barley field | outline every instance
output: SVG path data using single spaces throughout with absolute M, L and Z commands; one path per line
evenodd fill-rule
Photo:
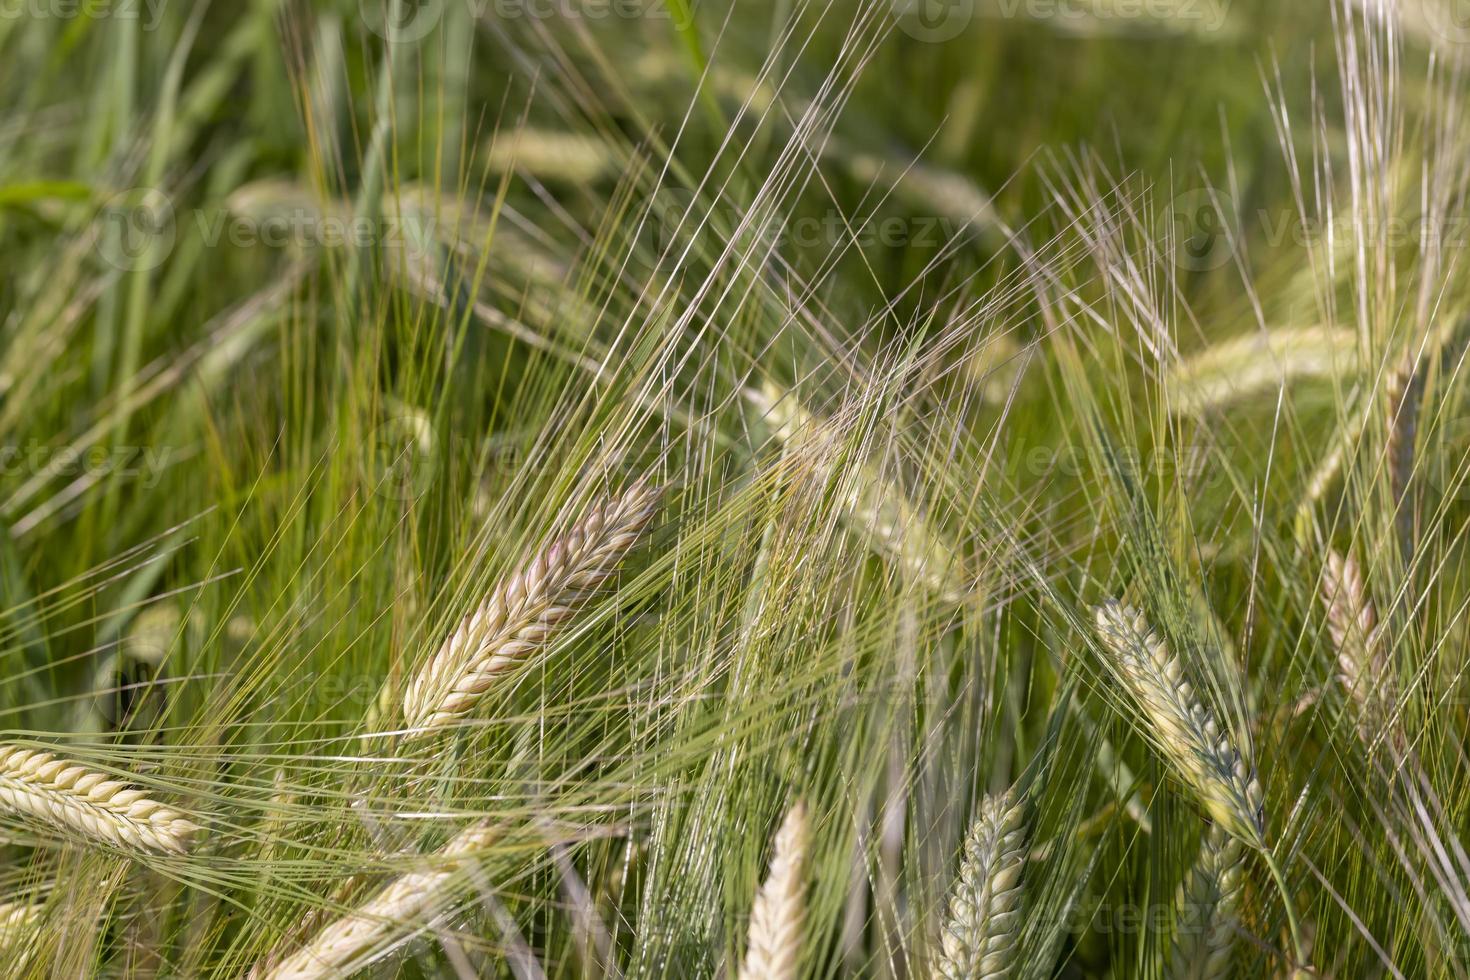
M 1440 0 L 0 0 L 0 978 L 887 980 L 1470 977 L 1470 5 Z

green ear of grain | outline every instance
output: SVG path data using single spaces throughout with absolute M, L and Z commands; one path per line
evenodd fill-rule
M 971 980 L 1010 977 L 1016 970 L 1022 911 L 1022 879 L 1028 851 L 1024 804 L 1016 801 L 1012 793 L 986 798 L 966 842 L 963 860 L 952 890 L 947 918 L 941 936 L 941 950 L 934 972 L 935 980 Z
M 1249 758 L 1234 746 L 1186 679 L 1182 663 L 1169 649 L 1162 637 L 1150 629 L 1140 612 L 1111 601 L 1096 608 L 1096 627 L 1107 653 L 1106 666 L 1133 698 L 1153 745 L 1165 756 L 1182 782 L 1191 788 L 1209 815 L 1245 843 L 1258 848 L 1264 847 L 1264 804 L 1262 790 Z
M 1315 326 L 1272 329 L 1225 340 L 1171 367 L 1165 381 L 1176 412 L 1196 414 L 1228 406 L 1261 391 L 1277 388 L 1293 380 L 1339 376 L 1356 370 L 1358 363 L 1355 332 L 1344 329 Z
M 1178 913 L 1169 964 L 1169 975 L 1172 980 L 1222 980 L 1230 976 L 1237 923 L 1237 906 L 1243 890 L 1245 848 L 1236 839 L 1216 825 L 1208 831 L 1201 843 L 1198 857 L 1179 888 Z

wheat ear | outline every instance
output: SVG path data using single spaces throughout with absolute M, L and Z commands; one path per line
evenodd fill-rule
M 149 797 L 145 792 L 111 776 L 58 757 L 52 753 L 13 744 L 0 744 L 0 807 L 45 823 L 57 825 L 118 847 L 133 850 L 184 853 L 199 828 L 175 810 Z
M 1218 826 L 1213 826 L 1201 842 L 1199 855 L 1179 890 L 1179 918 L 1172 946 L 1168 975 L 1174 980 L 1222 980 L 1230 976 L 1237 908 L 1243 885 L 1244 849 L 1240 842 Z
M 1150 739 L 1172 764 L 1181 778 L 1197 795 L 1210 815 L 1238 838 L 1255 847 L 1264 847 L 1263 794 L 1249 758 L 1234 747 L 1185 677 L 1182 663 L 1172 654 L 1162 637 L 1150 629 L 1141 614 L 1126 606 L 1109 601 L 1096 609 L 1097 630 L 1110 656 L 1106 660 L 1113 674 L 1132 696 L 1152 730 Z
M 1354 558 L 1329 549 L 1321 582 L 1321 596 L 1326 612 L 1328 632 L 1338 659 L 1338 679 L 1359 709 L 1359 734 L 1369 744 L 1383 730 L 1395 698 L 1388 664 L 1382 656 L 1376 609 L 1368 592 L 1360 566 Z
M 0 901 L 0 948 L 5 948 L 15 941 L 28 936 L 30 928 L 40 919 L 42 906 L 23 902 Z
M 1021 913 L 1022 877 L 1027 857 L 1024 806 L 1009 792 L 986 798 L 966 842 L 964 858 L 950 898 L 948 919 L 941 934 L 941 954 L 935 970 L 935 977 L 944 980 L 973 980 L 1009 977 L 1016 965 Z
M 436 866 L 428 870 L 408 873 L 396 878 L 361 906 L 323 926 L 299 951 L 277 962 L 260 964 L 248 975 L 254 980 L 322 980 L 339 977 L 351 969 L 367 965 L 363 958 L 383 955 L 394 941 L 403 938 L 443 911 L 454 897 L 455 885 L 463 880 L 467 854 L 484 848 L 496 837 L 491 826 L 482 821 L 461 832 L 434 856 Z
M 6 965 L 12 976 L 23 975 L 37 949 L 40 937 L 38 929 L 43 913 L 42 905 L 16 901 L 0 901 L 0 950 L 6 955 Z
M 564 536 L 553 543 L 516 574 L 501 583 L 485 602 L 463 621 L 409 683 L 404 696 L 404 718 L 410 727 L 425 733 L 452 724 L 470 712 L 483 695 L 502 675 L 548 644 L 556 632 L 615 571 L 621 561 L 643 537 L 653 519 L 662 492 L 642 479 L 621 495 L 598 504 Z
M 1341 376 L 1357 368 L 1357 339 L 1354 331 L 1322 326 L 1309 326 L 1250 332 L 1227 339 L 1171 366 L 1166 377 L 1173 412 L 1201 415 L 1266 389 L 1278 388 L 1296 378 Z
M 591 183 L 620 164 L 605 140 L 576 133 L 530 127 L 524 127 L 497 135 L 486 153 L 486 163 L 491 172 L 498 173 L 514 169 L 541 179 L 560 180 L 570 183 L 582 184 Z
M 805 915 L 805 892 L 809 827 L 805 805 L 798 802 L 787 814 L 775 837 L 772 860 L 766 877 L 752 904 L 746 953 L 738 975 L 739 980 L 793 980 L 797 975 L 801 936 Z

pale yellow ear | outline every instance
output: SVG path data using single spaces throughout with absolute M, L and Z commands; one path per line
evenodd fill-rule
M 306 939 L 299 949 L 282 956 L 268 956 L 251 971 L 250 980 L 330 980 L 364 967 L 404 938 L 424 928 L 449 911 L 463 892 L 485 891 L 485 879 L 475 857 L 496 842 L 498 834 L 488 821 L 479 821 L 457 835 L 443 849 L 422 858 L 423 869 L 408 872 L 388 883 L 356 909 L 328 922 Z
M 619 496 L 598 501 L 572 529 L 530 558 L 524 566 L 500 582 L 479 607 L 469 614 L 409 681 L 404 695 L 402 717 L 410 735 L 419 736 L 442 730 L 465 718 L 504 674 L 545 650 L 568 620 L 611 579 L 627 554 L 643 540 L 657 512 L 663 491 L 646 478 L 637 481 Z
M 1398 705 L 1398 684 L 1393 665 L 1385 654 L 1386 639 L 1382 634 L 1377 611 L 1360 566 L 1354 557 L 1328 549 L 1320 584 L 1320 595 L 1325 611 L 1327 629 L 1338 664 L 1337 678 L 1357 715 L 1357 732 L 1371 754 L 1386 746 L 1393 748 L 1396 755 L 1403 752 L 1404 742 L 1395 713 Z
M 183 814 L 120 778 L 65 759 L 47 751 L 14 743 L 0 744 L 0 809 L 23 817 L 40 828 L 64 838 L 77 835 L 121 849 L 142 852 L 185 854 L 200 828 Z
M 769 870 L 752 903 L 746 948 L 739 972 L 739 980 L 794 980 L 798 977 L 806 913 L 807 875 L 810 829 L 806 806 L 800 800 L 787 813 L 775 837 Z

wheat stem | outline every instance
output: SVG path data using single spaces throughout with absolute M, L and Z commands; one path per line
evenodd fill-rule
M 652 521 L 661 492 L 642 479 L 621 495 L 598 504 L 568 533 L 549 546 L 519 572 L 500 584 L 485 602 L 462 622 L 407 686 L 403 703 L 405 720 L 410 727 L 424 733 L 451 725 L 468 714 L 498 679 L 534 653 L 546 648 L 559 628 L 611 577 L 624 557 L 641 540 Z
M 1151 740 L 1173 765 L 1180 778 L 1193 789 L 1211 816 L 1242 841 L 1256 848 L 1264 848 L 1263 794 L 1249 757 L 1237 749 L 1195 693 L 1178 658 L 1174 656 L 1160 635 L 1149 629 L 1141 613 L 1112 601 L 1096 609 L 1098 633 L 1112 656 L 1106 660 L 1111 670 L 1136 701 L 1145 719 L 1152 725 Z
M 1395 522 L 1406 562 L 1411 555 L 1417 531 L 1415 504 L 1410 497 L 1410 485 L 1414 467 L 1414 453 L 1424 381 L 1415 361 L 1411 360 L 1400 364 L 1388 373 L 1385 383 L 1387 407 L 1387 434 L 1385 447 L 1395 514 Z
M 13 744 L 0 744 L 0 807 L 37 821 L 77 832 L 94 839 L 128 850 L 184 853 L 199 828 L 175 810 L 149 797 L 144 791 L 108 775 L 61 758 L 49 752 Z
M 753 902 L 749 925 L 747 949 L 738 976 L 739 980 L 794 980 L 797 974 L 801 937 L 805 916 L 805 894 L 809 827 L 805 805 L 798 802 L 787 814 L 774 840 L 773 855 L 768 873 Z
M 971 980 L 1008 977 L 1016 966 L 1021 914 L 1022 876 L 1028 855 L 1023 805 L 1009 792 L 987 798 L 965 844 L 965 855 L 951 895 L 948 918 L 941 935 L 941 953 L 934 975 L 942 980 Z
M 1309 960 L 1291 894 L 1284 875 L 1276 861 L 1269 851 L 1263 849 L 1260 853 L 1280 893 L 1288 924 L 1297 968 L 1307 965 Z
M 276 963 L 262 961 L 250 974 L 252 980 L 322 980 L 339 976 L 385 954 L 400 939 L 444 911 L 464 877 L 466 855 L 485 848 L 496 836 L 489 825 L 482 821 L 461 832 L 436 854 L 435 866 L 427 870 L 404 874 L 381 889 L 363 905 L 325 925 L 300 950 Z

